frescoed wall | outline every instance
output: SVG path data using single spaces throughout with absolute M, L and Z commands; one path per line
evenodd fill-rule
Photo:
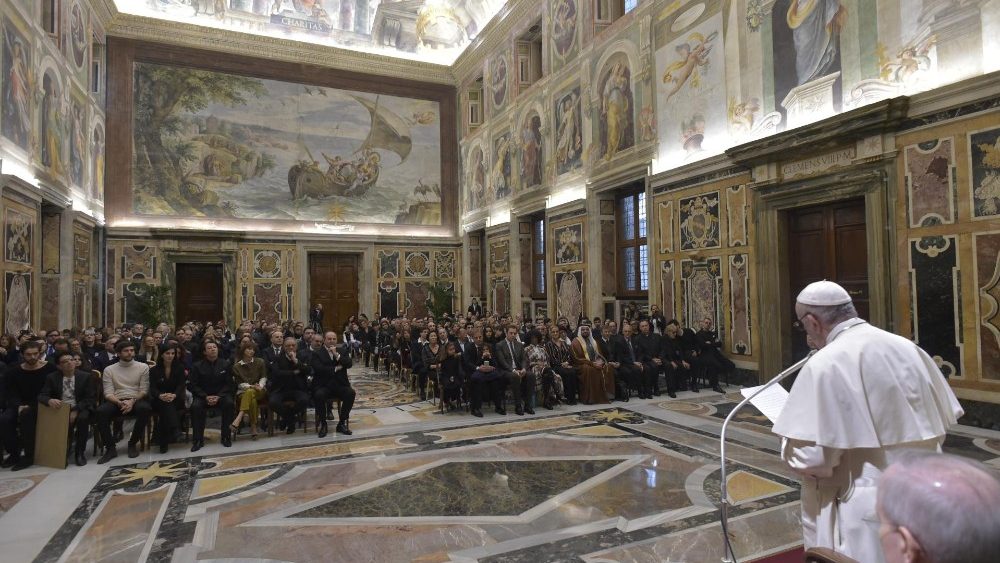
M 555 213 L 547 217 L 547 261 L 550 266 L 548 276 L 549 311 L 553 311 L 556 317 L 566 317 L 574 327 L 581 317 L 600 316 L 604 312 L 587 310 L 587 293 L 593 290 L 587 286 L 587 272 L 588 264 L 586 232 L 588 220 L 584 208 Z
M 508 314 L 514 309 L 511 300 L 510 238 L 509 234 L 493 233 L 487 235 L 487 303 L 485 308 L 497 314 Z

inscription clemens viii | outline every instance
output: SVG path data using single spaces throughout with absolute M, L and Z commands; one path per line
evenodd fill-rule
M 831 169 L 836 167 L 850 165 L 855 158 L 856 152 L 855 147 L 850 147 L 818 156 L 787 163 L 781 166 L 781 175 L 785 179 L 811 175 Z

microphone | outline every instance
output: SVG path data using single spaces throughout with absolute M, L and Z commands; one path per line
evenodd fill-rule
M 728 514 L 729 506 L 727 490 L 726 449 L 726 432 L 729 424 L 734 415 L 753 399 L 767 389 L 802 369 L 808 360 L 815 354 L 817 350 L 811 350 L 807 356 L 783 371 L 774 377 L 734 407 L 724 421 L 720 433 L 721 498 L 721 521 L 723 541 L 723 563 L 737 563 L 729 540 L 728 531 Z

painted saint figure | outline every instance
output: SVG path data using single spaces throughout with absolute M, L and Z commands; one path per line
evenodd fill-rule
M 602 99 L 602 134 L 603 156 L 606 160 L 610 160 L 620 151 L 633 146 L 632 105 L 632 93 L 630 87 L 630 70 L 624 62 L 618 61 L 611 68 L 604 84 Z
M 26 53 L 21 39 L 15 37 L 8 31 L 4 34 L 6 45 L 5 54 L 10 58 L 4 62 L 7 69 L 3 105 L 3 130 L 4 134 L 22 148 L 28 149 L 31 128 L 30 95 L 30 76 Z
M 42 139 L 41 160 L 42 164 L 50 169 L 56 176 L 63 176 L 65 172 L 62 153 L 63 149 L 63 142 L 61 134 L 63 123 L 61 112 L 59 107 L 61 102 L 58 87 L 51 74 L 46 74 L 43 80 L 43 86 L 44 94 L 42 102 L 42 116 L 40 134 Z
M 792 0 L 786 15 L 787 24 L 793 33 L 796 59 L 797 85 L 801 85 L 833 72 L 838 52 L 839 33 L 847 13 L 839 0 Z
M 582 152 L 582 136 L 579 109 L 579 94 L 575 91 L 563 98 L 557 107 L 557 118 L 558 124 L 556 153 L 557 170 L 560 175 L 579 166 L 578 160 Z
M 522 153 L 521 164 L 521 175 L 523 179 L 525 188 L 540 185 L 542 181 L 542 149 L 541 120 L 537 114 L 533 114 L 525 120 L 522 128 L 521 149 Z

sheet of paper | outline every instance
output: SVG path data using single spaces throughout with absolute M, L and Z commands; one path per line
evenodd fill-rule
M 774 385 L 750 401 L 753 406 L 754 406 L 774 424 L 780 415 L 788 399 L 789 394 L 784 388 L 779 385 Z M 739 390 L 744 397 L 749 397 L 758 391 L 762 386 L 746 388 Z

